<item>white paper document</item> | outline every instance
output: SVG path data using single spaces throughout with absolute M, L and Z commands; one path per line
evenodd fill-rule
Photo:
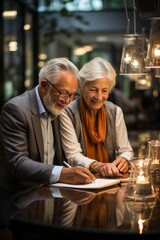
M 129 181 L 129 177 L 127 178 L 119 178 L 120 182 L 123 183 L 127 183 Z
M 121 182 L 120 179 L 110 179 L 96 178 L 95 182 L 87 184 L 73 184 L 59 183 L 55 183 L 50 186 L 61 187 L 69 188 L 86 189 L 98 189 L 107 187 L 118 184 Z

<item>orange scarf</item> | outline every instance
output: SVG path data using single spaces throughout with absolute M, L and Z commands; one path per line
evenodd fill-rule
M 100 109 L 97 112 L 96 117 L 90 114 L 86 105 L 82 97 L 81 96 L 80 103 L 80 112 L 82 124 L 84 139 L 86 150 L 86 156 L 90 158 L 95 159 L 100 162 L 108 162 L 108 156 L 106 151 L 104 147 L 104 143 L 106 134 L 106 112 L 104 106 Z

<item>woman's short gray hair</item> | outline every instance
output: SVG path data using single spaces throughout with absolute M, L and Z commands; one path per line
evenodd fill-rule
M 69 72 L 74 74 L 77 78 L 78 80 L 79 78 L 79 74 L 78 69 L 72 62 L 65 58 L 53 58 L 44 64 L 44 65 L 41 69 L 39 73 L 39 81 L 40 83 L 41 79 L 45 78 L 51 81 L 53 82 L 51 83 L 57 83 L 58 79 L 57 77 L 61 71 L 65 70 Z
M 84 86 L 87 82 L 106 77 L 109 79 L 110 83 L 110 92 L 115 85 L 116 83 L 116 73 L 114 69 L 110 63 L 105 59 L 100 57 L 95 57 L 95 58 L 91 60 L 82 67 L 79 73 L 80 78 L 79 80 L 79 84 L 80 88 Z

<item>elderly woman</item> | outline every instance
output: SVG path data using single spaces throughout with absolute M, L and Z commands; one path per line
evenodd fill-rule
M 86 167 L 93 173 L 97 173 L 103 176 L 110 176 L 123 177 L 128 170 L 128 162 L 133 156 L 133 150 L 129 142 L 128 137 L 127 130 L 121 108 L 107 100 L 109 95 L 115 84 L 116 74 L 114 69 L 110 63 L 101 57 L 96 57 L 84 65 L 80 71 L 79 86 L 80 97 L 69 104 L 60 117 L 60 125 L 62 141 L 62 145 L 67 159 L 72 166 L 79 165 Z

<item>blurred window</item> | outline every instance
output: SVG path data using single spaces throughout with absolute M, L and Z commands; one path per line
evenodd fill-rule
M 124 9 L 124 2 L 121 0 L 92 0 L 94 1 L 88 0 L 69 0 L 64 3 L 64 1 L 58 0 L 52 0 L 48 1 L 44 0 L 40 0 L 39 3 L 38 10 L 39 12 L 50 11 L 63 11 L 61 10 L 65 7 L 66 10 L 69 11 L 94 11 L 111 10 Z

